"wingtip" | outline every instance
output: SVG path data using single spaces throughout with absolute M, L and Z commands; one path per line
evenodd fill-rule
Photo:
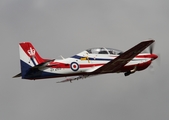
M 155 40 L 153 39 L 147 39 L 149 40 L 144 40 L 144 42 L 155 42 Z

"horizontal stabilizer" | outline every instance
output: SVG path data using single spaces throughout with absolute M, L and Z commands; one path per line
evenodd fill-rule
M 47 63 L 54 61 L 56 59 L 46 59 L 46 61 L 37 65 L 33 66 L 34 67 L 29 68 L 29 70 L 33 69 L 37 69 L 45 67 L 49 67 L 50 66 L 50 67 L 55 65 L 47 65 L 49 64 Z M 20 77 L 23 75 L 20 73 L 14 76 L 13 77 L 13 78 Z
M 13 77 L 13 78 L 20 77 L 21 77 L 21 73 L 18 74 L 14 76 Z
M 44 62 L 34 66 L 35 67 L 30 68 L 33 69 L 45 67 L 50 67 L 55 65 L 47 65 L 48 63 L 54 61 L 56 59 L 50 59 L 52 60 L 48 60 Z

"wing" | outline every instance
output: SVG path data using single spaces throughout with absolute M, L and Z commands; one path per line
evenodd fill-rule
M 146 48 L 154 42 L 154 40 L 147 40 L 149 41 L 144 41 L 138 44 L 125 52 L 116 58 L 112 60 L 106 64 L 94 71 L 95 74 L 105 73 L 109 73 L 120 72 L 121 68 L 124 66 L 136 56 L 140 53 Z
M 89 75 L 81 75 L 83 76 L 79 76 L 65 79 L 65 80 L 57 82 L 57 83 L 70 82 L 74 81 L 75 80 L 84 79 L 88 77 L 89 77 Z M 92 76 L 94 75 L 90 75 L 90 78 Z

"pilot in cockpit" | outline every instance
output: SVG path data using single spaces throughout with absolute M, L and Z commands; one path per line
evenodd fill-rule
M 108 54 L 108 52 L 104 50 L 103 52 L 103 50 L 98 53 L 100 54 Z
M 115 54 L 114 51 L 109 51 L 110 54 Z

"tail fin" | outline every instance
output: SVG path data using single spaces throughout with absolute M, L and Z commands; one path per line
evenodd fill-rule
M 31 65 L 32 67 L 39 64 L 44 62 L 45 60 L 41 57 L 40 56 L 34 47 L 30 42 L 25 42 L 23 43 L 19 43 L 19 49 L 20 55 L 20 59 L 26 63 Z
M 21 68 L 21 74 L 22 78 L 25 78 L 26 75 L 30 68 L 31 68 L 44 62 L 46 61 L 38 54 L 38 53 L 34 47 L 30 42 L 22 42 L 24 43 L 19 43 L 20 60 Z

